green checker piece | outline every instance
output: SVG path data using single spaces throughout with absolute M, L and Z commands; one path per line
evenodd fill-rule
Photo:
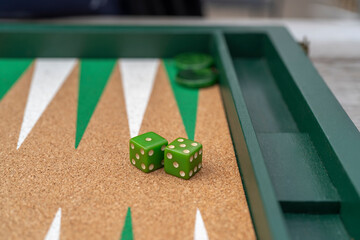
M 131 138 L 129 142 L 130 156 L 130 160 L 131 164 L 146 173 L 154 171 L 164 166 L 164 151 L 168 143 L 166 139 L 157 134 L 153 132 L 148 132 L 141 135 Z
M 198 70 L 210 67 L 213 63 L 213 59 L 210 55 L 201 53 L 184 53 L 176 56 L 175 59 L 176 67 L 181 70 Z
M 165 149 L 165 164 L 164 168 L 166 173 L 176 176 L 183 179 L 189 179 L 197 173 L 202 167 L 202 158 L 203 148 L 201 144 L 197 142 L 184 138 L 178 138 L 171 142 Z
M 207 68 L 208 69 L 192 70 L 183 70 L 179 72 L 178 73 L 176 77 L 176 82 L 181 85 L 192 88 L 201 88 L 210 86 L 215 84 L 217 80 L 217 75 L 211 69 Z

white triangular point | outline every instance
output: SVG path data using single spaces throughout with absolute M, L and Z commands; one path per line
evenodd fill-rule
M 61 220 L 61 208 L 59 208 L 55 216 L 47 233 L 44 239 L 45 240 L 59 240 L 60 238 Z
M 131 138 L 138 135 L 144 115 L 152 90 L 153 86 L 159 63 L 159 59 L 119 59 L 119 66 L 122 77 L 123 86 L 129 125 Z
M 58 91 L 71 72 L 74 67 L 76 63 L 76 59 L 71 58 L 39 58 L 36 62 L 31 84 L 26 107 L 18 141 L 17 146 L 17 150 L 19 148 L 26 138 L 46 108 Z
M 200 212 L 198 208 L 197 210 L 195 223 L 194 240 L 209 240 L 208 235 Z

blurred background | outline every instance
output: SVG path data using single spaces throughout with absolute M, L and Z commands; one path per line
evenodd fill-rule
M 358 17 L 359 9 L 359 0 L 280 0 L 207 0 L 204 4 L 204 13 L 206 17 L 214 18 L 225 17 L 262 18 L 351 18 Z
M 189 16 L 209 19 L 228 18 L 340 18 L 345 19 L 358 18 L 360 0 L 252 0 L 59 0 L 55 1 L 43 0 L 0 0 L 0 17 L 16 19 L 21 18 L 47 18 L 77 16 L 107 15 L 114 16 Z

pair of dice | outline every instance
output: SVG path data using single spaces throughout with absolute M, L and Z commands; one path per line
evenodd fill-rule
M 129 142 L 130 152 L 130 163 L 147 174 L 160 168 L 164 167 L 166 173 L 176 176 L 183 179 L 189 179 L 197 173 L 202 167 L 202 154 L 203 150 L 201 144 L 197 142 L 184 138 L 178 138 L 169 144 L 167 140 L 154 132 L 147 132 L 147 133 L 131 138 Z

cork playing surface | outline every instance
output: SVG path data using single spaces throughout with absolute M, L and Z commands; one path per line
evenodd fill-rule
M 194 235 L 204 236 L 198 224 L 197 211 L 200 212 L 209 239 L 256 239 L 238 168 L 218 85 L 189 92 L 176 88 L 171 79 L 171 63 L 158 60 L 150 89 L 149 95 L 139 127 L 138 135 L 152 130 L 170 141 L 178 137 L 189 137 L 203 144 L 203 168 L 191 180 L 184 180 L 166 174 L 163 169 L 147 174 L 132 166 L 129 159 L 128 144 L 132 131 L 136 132 L 134 114 L 129 119 L 129 100 L 131 96 L 125 94 L 124 81 L 124 67 L 116 60 L 80 60 L 59 62 L 69 74 L 64 74 L 58 85 L 54 84 L 37 92 L 35 87 L 52 83 L 52 78 L 34 83 L 36 67 L 42 66 L 38 58 L 19 68 L 24 70 L 13 83 L 1 86 L 0 109 L 0 239 L 59 239 L 101 239 L 119 239 L 132 236 L 136 239 L 194 239 Z M 42 91 L 50 96 L 37 99 Z M 38 118 L 34 117 L 36 112 L 41 113 Z M 141 92 L 143 98 L 146 93 Z M 108 71 L 99 73 L 95 71 Z

